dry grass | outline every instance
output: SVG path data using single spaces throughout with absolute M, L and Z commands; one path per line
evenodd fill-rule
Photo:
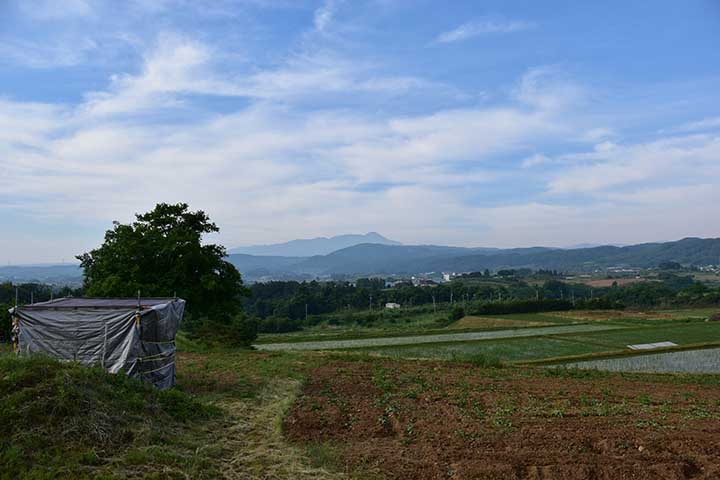
M 228 412 L 228 421 L 220 440 L 227 455 L 222 461 L 220 468 L 223 478 L 232 480 L 241 479 L 320 479 L 332 479 L 345 478 L 343 474 L 331 473 L 324 469 L 311 466 L 311 461 L 302 449 L 288 444 L 283 437 L 281 426 L 282 419 L 299 392 L 300 384 L 298 380 L 284 378 L 272 380 L 254 399 L 233 400 L 223 404 L 222 408 Z

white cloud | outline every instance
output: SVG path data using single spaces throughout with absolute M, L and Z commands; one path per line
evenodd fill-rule
M 500 174 L 485 166 L 495 155 L 521 152 L 535 142 L 567 136 L 568 126 L 551 112 L 521 108 L 468 108 L 391 118 L 342 110 L 302 111 L 283 101 L 290 91 L 297 93 L 311 88 L 332 90 L 340 88 L 315 79 L 302 85 L 264 84 L 266 98 L 232 112 L 199 116 L 189 123 L 176 121 L 176 115 L 147 117 L 170 106 L 183 115 L 197 106 L 183 94 L 247 94 L 249 85 L 215 74 L 213 51 L 198 43 L 167 36 L 147 56 L 139 74 L 116 76 L 107 91 L 89 95 L 85 103 L 76 108 L 0 101 L 0 125 L 8 126 L 0 135 L 0 151 L 3 155 L 4 175 L 0 180 L 1 209 L 48 222 L 73 222 L 85 225 L 129 220 L 133 212 L 146 210 L 159 201 L 184 201 L 208 211 L 223 227 L 222 239 L 231 245 L 252 241 L 272 241 L 280 230 L 297 235 L 379 229 L 397 236 L 440 240 L 454 227 L 467 232 L 472 210 L 460 192 L 496 182 Z M 347 88 L 363 89 L 363 75 L 337 74 Z M 62 255 L 78 253 L 69 242 Z M 275 75 L 277 71 L 254 73 L 256 78 Z
M 90 54 L 98 49 L 98 44 L 90 38 L 82 38 L 64 39 L 53 42 L 32 42 L 20 40 L 0 40 L 0 58 L 7 60 L 15 64 L 23 65 L 32 68 L 46 69 L 60 67 L 74 66 L 84 62 Z
M 543 154 L 535 154 L 523 160 L 522 165 L 523 168 L 529 168 L 547 164 L 553 161 L 551 158 Z
M 673 128 L 668 130 L 661 131 L 661 133 L 674 132 L 682 132 L 680 133 L 692 132 L 708 130 L 720 129 L 720 117 L 711 117 L 696 121 L 687 123 Z
M 709 178 L 720 179 L 720 165 L 717 161 L 720 156 L 720 137 L 703 135 L 663 139 L 643 144 L 602 146 L 591 153 L 573 156 L 582 164 L 558 174 L 549 184 L 549 192 L 557 194 L 577 193 L 581 194 L 598 195 L 610 190 L 621 188 L 630 188 L 634 185 L 683 184 L 703 183 Z
M 673 236 L 690 201 L 717 198 L 713 191 L 689 192 L 667 189 L 718 183 L 718 139 L 707 134 L 638 144 L 622 143 L 614 130 L 585 116 L 581 109 L 586 91 L 554 66 L 530 69 L 507 98 L 495 98 L 492 105 L 451 101 L 425 102 L 419 111 L 399 115 L 385 100 L 406 94 L 447 99 L 447 87 L 417 77 L 385 74 L 382 65 L 315 47 L 255 65 L 231 56 L 227 49 L 168 32 L 145 50 L 136 71 L 119 71 L 104 89 L 87 94 L 79 104 L 41 104 L 0 99 L 0 211 L 32 221 L 97 229 L 95 243 L 113 218 L 124 222 L 160 201 L 184 201 L 207 211 L 222 228 L 220 241 L 229 244 L 273 242 L 277 239 L 375 229 L 401 240 L 479 245 L 568 244 L 589 240 L 612 242 Z M 43 250 L 34 243 L 32 256 L 40 250 L 67 257 L 82 250 L 76 236 L 48 236 Z M 671 212 L 671 225 L 629 220 L 647 210 L 656 218 L 661 207 L 642 200 L 665 196 L 679 202 L 657 201 Z M 523 192 L 519 201 L 513 185 L 530 175 L 545 195 Z M 588 195 L 587 205 L 562 204 L 563 195 Z M 556 154 L 556 147 L 568 141 L 582 150 L 572 155 Z M 20 239 L 8 250 L 16 262 L 25 250 Z M 705 223 L 686 223 L 687 234 L 700 234 Z M 613 237 L 602 225 L 623 227 L 622 238 Z M 343 101 L 359 103 L 368 100 L 367 108 L 343 108 Z M 205 107 L 208 95 L 223 108 Z M 317 20 L 324 30 L 331 18 Z M 697 222 L 695 209 L 686 222 Z M 552 157 L 535 152 L 553 151 Z
M 510 33 L 529 29 L 535 27 L 532 22 L 521 20 L 507 20 L 499 18 L 489 18 L 481 19 L 465 23 L 452 30 L 440 34 L 435 40 L 438 43 L 450 43 L 469 39 L 475 37 L 488 34 L 495 34 Z
M 334 13 L 335 4 L 335 0 L 325 0 L 322 6 L 318 8 L 315 12 L 314 17 L 314 25 L 316 30 L 320 32 L 325 32 L 330 25 L 333 19 Z
M 519 101 L 536 108 L 547 110 L 560 110 L 577 105 L 583 101 L 586 95 L 586 89 L 567 78 L 559 68 L 552 66 L 543 66 L 529 69 L 523 76 L 515 92 L 516 97 Z

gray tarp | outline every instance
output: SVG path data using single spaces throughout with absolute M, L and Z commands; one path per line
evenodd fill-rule
M 184 312 L 185 301 L 180 299 L 141 299 L 139 309 L 137 300 L 125 299 L 94 299 L 68 298 L 18 307 L 10 310 L 18 323 L 18 350 L 20 354 L 42 353 L 64 360 L 73 360 L 85 364 L 100 365 L 111 373 L 123 372 L 129 376 L 141 378 L 162 389 L 172 387 L 175 383 L 175 336 Z

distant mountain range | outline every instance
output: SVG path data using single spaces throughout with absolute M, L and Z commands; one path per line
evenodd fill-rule
M 401 243 L 387 238 L 376 232 L 371 232 L 364 234 L 349 234 L 330 237 L 320 237 L 309 239 L 299 239 L 277 244 L 248 246 L 234 248 L 229 250 L 229 254 L 240 254 L 260 256 L 309 257 L 319 255 L 327 255 L 338 250 L 357 245 L 367 243 L 386 245 L 401 245 Z
M 344 275 L 407 275 L 431 272 L 464 272 L 513 268 L 552 269 L 580 272 L 621 266 L 646 268 L 654 267 L 663 262 L 674 261 L 684 265 L 704 265 L 720 263 L 720 239 L 687 238 L 676 242 L 650 243 L 620 247 L 611 246 L 565 249 L 538 247 L 509 249 L 395 245 L 359 244 L 324 255 L 308 257 L 284 257 L 241 255 L 230 255 L 229 260 L 250 280 L 261 278 L 313 278 L 319 276 Z
M 654 267 L 663 262 L 674 261 L 686 266 L 720 264 L 720 238 L 710 239 L 688 238 L 673 242 L 651 243 L 619 247 L 609 246 L 564 249 L 540 247 L 505 249 L 491 248 L 471 248 L 425 245 L 402 245 L 375 233 L 364 235 L 346 235 L 338 237 L 296 241 L 261 247 L 245 247 L 254 251 L 302 252 L 327 250 L 336 238 L 338 243 L 355 241 L 360 238 L 380 239 L 386 243 L 360 243 L 325 254 L 311 255 L 255 255 L 243 253 L 231 253 L 228 258 L 248 281 L 275 279 L 307 279 L 337 275 L 408 275 L 432 272 L 465 272 L 511 268 L 551 269 L 578 272 L 615 267 Z M 58 284 L 80 284 L 82 272 L 77 265 L 45 265 L 41 266 L 14 266 L 0 267 L 0 280 L 19 282 L 35 281 Z
M 60 285 L 64 285 L 79 286 L 82 282 L 82 271 L 79 264 L 60 264 L 56 265 L 28 265 L 6 266 L 0 267 L 0 281 L 9 281 L 19 283 L 33 282 Z

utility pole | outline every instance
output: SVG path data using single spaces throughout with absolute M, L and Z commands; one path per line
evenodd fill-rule
M 308 305 L 309 304 L 305 303 L 305 322 L 307 326 L 308 318 Z
M 373 298 L 372 294 L 370 294 L 369 299 L 369 309 L 372 310 L 372 302 Z
M 433 306 L 433 310 L 435 314 L 436 312 L 436 302 L 435 295 L 433 292 L 432 296 Z
M 540 300 L 539 299 L 539 291 L 537 287 L 535 289 L 536 297 L 536 301 Z

